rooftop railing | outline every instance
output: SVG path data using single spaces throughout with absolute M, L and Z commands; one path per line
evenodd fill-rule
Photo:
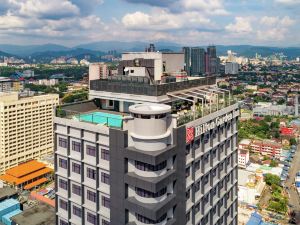
M 94 80 L 90 81 L 90 90 L 95 91 L 102 91 L 120 93 L 133 94 L 137 95 L 160 96 L 165 95 L 170 92 L 178 91 L 195 87 L 203 86 L 208 85 L 212 85 L 216 84 L 216 77 L 212 76 L 211 77 L 207 77 L 196 79 L 178 82 L 169 83 L 161 84 L 150 84 L 141 82 L 137 82 L 129 81 L 128 78 L 121 80 L 106 79 Z

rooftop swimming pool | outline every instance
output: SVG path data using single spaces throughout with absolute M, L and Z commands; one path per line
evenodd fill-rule
M 105 126 L 113 127 L 122 128 L 123 121 L 123 117 L 120 115 L 113 114 L 101 112 L 91 112 L 93 113 L 82 114 L 75 116 L 77 120 L 87 122 L 98 124 L 107 125 Z

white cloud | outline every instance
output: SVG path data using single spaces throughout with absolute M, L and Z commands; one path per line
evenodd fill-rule
M 80 14 L 80 9 L 69 1 L 67 0 L 50 0 L 52 1 L 46 0 L 29 0 L 21 2 L 18 3 L 20 7 L 19 13 L 22 15 L 31 17 L 34 16 L 39 17 L 54 18 L 58 18 L 72 16 L 76 16 Z
M 235 23 L 231 23 L 226 26 L 225 29 L 230 32 L 238 34 L 244 34 L 251 33 L 253 30 L 250 19 L 246 17 L 235 17 Z
M 223 5 L 223 1 L 221 0 L 182 0 L 181 3 L 186 10 L 195 11 L 201 11 L 207 13 L 205 14 L 222 15 L 227 15 L 229 14 L 225 9 Z
M 300 0 L 275 0 L 276 2 L 288 5 L 293 5 L 300 4 Z
M 282 17 L 284 18 L 268 16 L 261 17 L 260 24 L 267 26 L 283 26 L 285 27 L 293 25 L 295 22 L 296 21 L 292 19 L 288 16 Z
M 194 12 L 189 12 L 178 14 L 169 13 L 165 10 L 154 10 L 151 14 L 147 14 L 139 11 L 131 14 L 127 14 L 122 18 L 122 22 L 125 27 L 129 29 L 148 30 L 163 30 L 184 29 L 194 27 L 199 27 L 208 25 L 212 25 L 210 19 L 204 17 L 198 13 Z

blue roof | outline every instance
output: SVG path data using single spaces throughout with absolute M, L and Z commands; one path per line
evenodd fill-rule
M 261 225 L 263 223 L 262 218 L 263 217 L 256 212 L 255 212 L 253 213 L 252 214 L 250 218 L 246 225 Z

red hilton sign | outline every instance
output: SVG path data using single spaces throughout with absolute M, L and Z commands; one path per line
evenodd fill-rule
M 195 131 L 194 127 L 188 127 L 186 130 L 186 143 L 189 143 L 194 140 L 195 135 Z

